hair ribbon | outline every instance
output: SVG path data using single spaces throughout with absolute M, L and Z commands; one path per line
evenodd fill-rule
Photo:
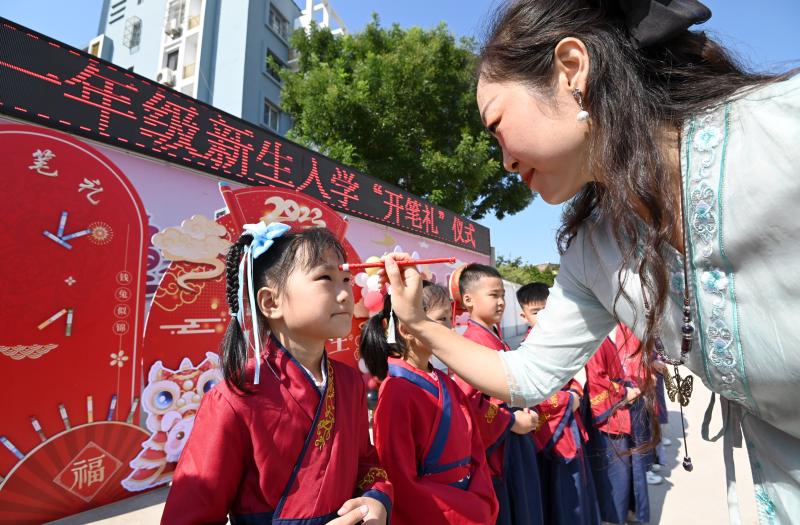
M 249 234 L 254 238 L 249 246 L 245 247 L 239 267 L 238 311 L 236 317 L 244 332 L 245 322 L 245 300 L 243 290 L 246 278 L 249 307 L 253 325 L 253 337 L 256 363 L 255 367 L 254 384 L 259 384 L 260 380 L 261 354 L 261 344 L 257 313 L 258 311 L 253 283 L 253 270 L 255 260 L 266 252 L 273 244 L 275 239 L 280 237 L 290 230 L 290 226 L 277 222 L 273 222 L 268 225 L 261 220 L 257 223 L 244 225 L 242 235 Z

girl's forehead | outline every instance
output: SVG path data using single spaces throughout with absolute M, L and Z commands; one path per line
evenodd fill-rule
M 304 244 L 297 253 L 297 259 L 295 267 L 306 271 L 310 271 L 322 267 L 336 267 L 345 262 L 342 256 L 336 248 L 332 246 L 328 247 L 316 248 Z

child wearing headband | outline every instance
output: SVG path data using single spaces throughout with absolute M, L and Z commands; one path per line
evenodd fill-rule
M 161 523 L 225 523 L 229 516 L 231 523 L 289 523 L 318 524 L 385 523 L 391 508 L 392 489 L 369 440 L 365 387 L 358 371 L 328 358 L 324 350 L 325 340 L 345 336 L 350 332 L 354 306 L 350 275 L 337 267 L 346 260 L 342 246 L 327 229 L 313 228 L 287 234 L 288 225 L 259 223 L 247 226 L 227 255 L 227 298 L 232 317 L 220 349 L 225 380 L 204 395 L 191 435 L 179 461 Z

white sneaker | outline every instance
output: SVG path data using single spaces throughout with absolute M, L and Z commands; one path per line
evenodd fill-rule
M 657 485 L 663 482 L 663 477 L 650 471 L 646 471 L 646 481 L 648 485 Z
M 651 472 L 655 472 L 656 473 L 661 471 L 662 467 L 660 464 L 656 463 L 655 463 L 651 465 L 650 470 Z
M 662 445 L 665 446 L 669 446 L 672 444 L 672 440 L 671 439 L 666 437 L 662 437 L 661 442 Z

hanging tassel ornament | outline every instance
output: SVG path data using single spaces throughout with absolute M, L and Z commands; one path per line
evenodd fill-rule
M 679 405 L 681 416 L 681 423 L 684 445 L 685 455 L 682 464 L 683 468 L 690 473 L 693 469 L 693 464 L 688 452 L 684 421 L 683 408 L 688 405 L 693 389 L 693 376 L 681 377 L 679 369 L 676 363 L 673 370 L 674 374 L 674 381 L 667 371 L 664 375 L 665 384 L 670 401 L 677 402 Z
M 387 343 L 392 344 L 396 344 L 396 336 L 395 317 L 394 313 L 390 309 L 389 314 L 389 319 L 387 329 L 386 340 L 387 338 Z

